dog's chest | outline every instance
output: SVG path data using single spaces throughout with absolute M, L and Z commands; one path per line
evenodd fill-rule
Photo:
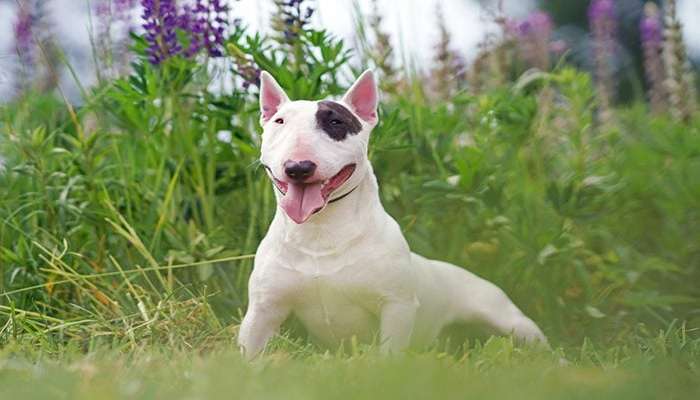
M 312 273 L 305 274 L 298 288 L 295 298 L 293 312 L 302 323 L 312 336 L 329 345 L 335 345 L 356 335 L 360 341 L 370 341 L 378 326 L 378 316 L 382 299 L 357 280 L 348 271 L 342 270 L 332 274 Z
M 269 234 L 261 245 L 256 262 L 263 266 L 261 281 L 274 282 L 275 292 L 282 293 L 291 306 L 291 311 L 302 323 L 312 336 L 329 345 L 335 345 L 356 335 L 360 341 L 371 341 L 378 330 L 379 316 L 387 298 L 413 298 L 413 282 L 410 278 L 410 261 L 408 248 L 396 223 L 387 216 L 385 223 L 364 224 L 354 225 L 350 223 L 340 224 L 344 231 L 336 230 L 332 236 L 326 235 L 322 237 L 331 241 L 322 243 L 312 240 L 318 235 L 307 235 L 303 238 L 290 236 L 273 223 Z M 362 230 L 362 234 L 347 230 L 353 227 Z

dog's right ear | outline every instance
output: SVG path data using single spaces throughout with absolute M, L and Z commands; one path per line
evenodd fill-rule
M 373 74 L 371 70 L 365 70 L 343 97 L 342 101 L 349 105 L 357 115 L 365 121 L 373 125 L 377 123 L 378 89 Z
M 262 71 L 261 75 L 260 98 L 259 97 L 261 115 L 260 120 L 261 125 L 268 121 L 278 110 L 283 104 L 290 100 L 284 91 L 271 75 L 267 71 Z

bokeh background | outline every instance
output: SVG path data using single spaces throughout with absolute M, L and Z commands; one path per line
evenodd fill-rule
M 398 3 L 391 0 L 377 0 L 377 5 L 384 20 L 383 25 L 395 49 L 394 56 L 397 61 L 414 63 L 418 69 L 430 69 L 435 48 L 440 38 L 436 12 L 438 6 L 443 7 L 445 24 L 452 35 L 454 49 L 469 63 L 477 56 L 479 45 L 487 35 L 499 30 L 492 17 L 501 6 L 505 15 L 516 20 L 523 19 L 538 7 L 550 13 L 556 25 L 553 35 L 570 51 L 570 61 L 588 69 L 592 68 L 592 53 L 587 12 L 588 0 L 547 1 L 527 0 L 409 0 Z M 100 1 L 88 0 L 39 0 L 55 41 L 64 49 L 67 59 L 80 75 L 83 84 L 89 85 L 96 80 L 94 60 L 92 56 L 92 43 L 99 22 L 95 15 Z M 615 69 L 623 80 L 622 96 L 628 97 L 633 85 L 642 81 L 641 50 L 638 38 L 638 28 L 645 0 L 617 0 L 621 18 L 618 50 L 615 55 Z M 373 0 L 320 0 L 312 19 L 313 23 L 328 30 L 353 45 L 356 38 L 356 15 L 358 10 L 367 14 L 372 10 Z M 18 3 L 28 0 L 0 0 L 0 101 L 6 101 L 14 92 L 17 59 L 13 29 Z M 271 0 L 229 0 L 232 18 L 238 18 L 253 31 L 269 32 L 271 16 L 275 6 Z M 700 24 L 695 23 L 700 16 L 700 0 L 678 0 L 678 11 L 690 57 L 696 65 L 700 63 Z M 74 81 L 63 70 L 61 81 L 69 97 L 75 101 L 80 101 Z M 132 29 L 140 33 L 138 21 L 140 11 L 134 11 Z

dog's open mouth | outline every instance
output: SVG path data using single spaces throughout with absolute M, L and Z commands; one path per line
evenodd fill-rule
M 344 167 L 334 176 L 324 181 L 306 182 L 301 183 L 291 182 L 285 182 L 278 179 L 269 173 L 275 185 L 283 195 L 280 205 L 290 218 L 298 224 L 305 222 L 312 215 L 323 209 L 329 201 L 331 194 L 343 185 L 352 175 L 356 168 L 356 164 L 349 164 Z

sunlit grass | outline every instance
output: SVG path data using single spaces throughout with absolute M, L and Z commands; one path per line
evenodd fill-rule
M 546 398 L 655 399 L 660 398 L 691 399 L 700 394 L 700 342 L 679 340 L 680 330 L 667 336 L 641 339 L 634 345 L 601 349 L 588 345 L 575 349 L 563 360 L 563 351 L 553 353 L 541 350 L 514 347 L 511 339 L 491 339 L 485 343 L 470 346 L 459 356 L 433 351 L 385 357 L 378 356 L 375 349 L 362 346 L 341 354 L 298 349 L 292 352 L 282 347 L 251 364 L 243 361 L 238 353 L 223 344 L 208 352 L 174 350 L 168 347 L 150 346 L 129 351 L 128 356 L 110 349 L 94 349 L 86 354 L 68 348 L 58 359 L 38 349 L 33 351 L 21 346 L 7 346 L 0 357 L 0 395 L 4 398 L 38 399 L 47 397 L 72 399 L 149 398 L 189 399 L 196 398 L 280 398 L 291 399 L 364 398 L 438 398 L 537 399 Z

